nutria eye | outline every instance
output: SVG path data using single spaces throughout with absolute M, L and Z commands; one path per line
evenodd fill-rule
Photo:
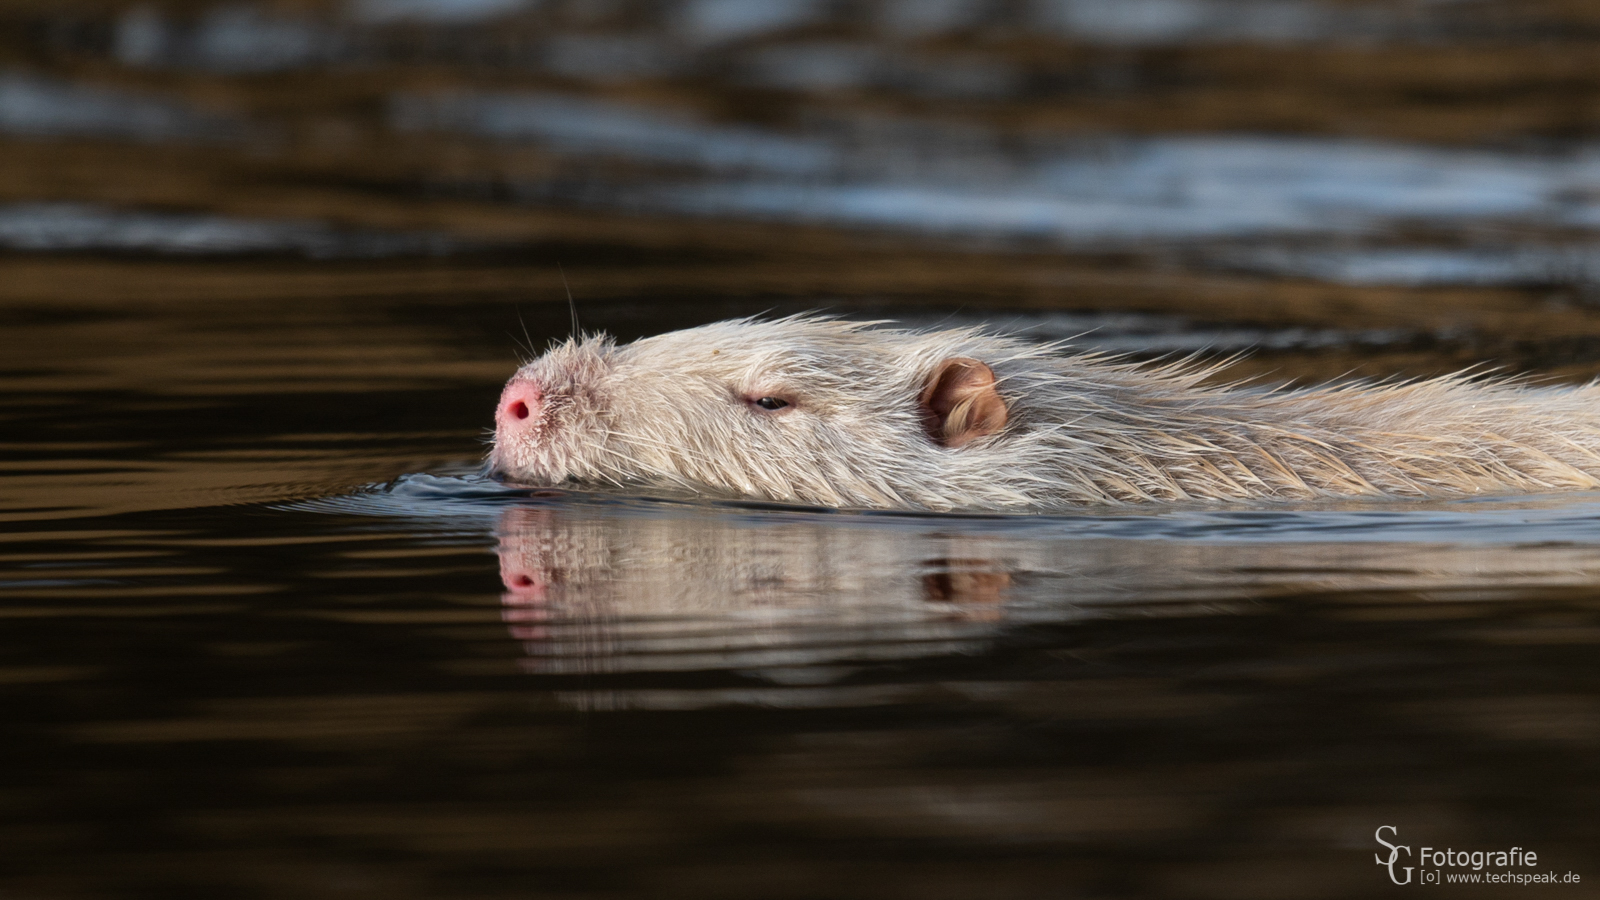
M 762 397 L 753 401 L 756 406 L 766 410 L 773 411 L 781 409 L 790 405 L 788 401 L 775 397 Z

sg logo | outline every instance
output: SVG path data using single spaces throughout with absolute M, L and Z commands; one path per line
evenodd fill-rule
M 1378 827 L 1375 833 L 1375 838 L 1378 843 L 1389 849 L 1389 855 L 1387 861 L 1375 853 L 1375 860 L 1378 865 L 1387 866 L 1390 880 L 1395 884 L 1399 885 L 1410 884 L 1414 867 L 1402 867 L 1407 877 L 1402 881 L 1395 876 L 1395 865 L 1401 850 L 1405 851 L 1408 856 L 1412 853 L 1410 846 L 1392 844 L 1382 838 L 1382 832 L 1386 829 L 1393 832 L 1392 836 L 1398 838 L 1398 831 L 1395 826 L 1385 826 Z

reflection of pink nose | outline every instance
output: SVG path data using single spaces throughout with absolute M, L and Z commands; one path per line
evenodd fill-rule
M 546 586 L 543 579 L 537 577 L 530 571 L 502 563 L 502 582 L 508 593 L 506 601 L 511 603 L 513 599 L 525 601 L 529 599 L 542 601 Z
M 536 381 L 514 377 L 504 388 L 496 415 L 496 425 L 500 430 L 513 429 L 536 420 L 542 400 L 542 390 Z

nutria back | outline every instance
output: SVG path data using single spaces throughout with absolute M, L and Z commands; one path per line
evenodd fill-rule
M 1038 345 L 975 328 L 913 330 L 810 316 L 726 321 L 619 345 L 603 335 L 569 340 L 517 371 L 502 393 L 490 468 L 509 480 L 540 485 L 567 482 L 674 487 L 710 494 L 839 507 L 1021 510 L 1146 501 L 1239 501 L 1341 497 L 1429 497 L 1600 488 L 1600 390 L 1593 386 L 1546 388 L 1462 375 L 1414 381 L 1277 390 L 1212 384 L 1215 365 L 1133 364 L 1056 345 Z

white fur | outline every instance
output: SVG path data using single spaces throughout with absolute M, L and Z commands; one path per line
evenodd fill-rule
M 973 329 L 907 330 L 808 316 L 765 321 L 732 320 L 619 345 L 602 336 L 568 340 L 517 373 L 542 385 L 546 401 L 534 430 L 497 437 L 490 465 L 511 480 L 535 483 L 568 481 L 666 485 L 706 492 L 829 506 L 942 510 L 1043 508 L 1133 501 L 1298 499 L 1361 496 L 1413 497 L 1598 488 L 1600 478 L 1600 387 L 1537 388 L 1461 374 L 1426 380 L 1274 391 L 1204 384 L 1218 366 L 1125 363 L 1094 354 L 1070 354 Z M 1005 430 L 957 449 L 941 447 L 926 436 L 916 401 L 925 381 L 941 361 L 953 357 L 975 357 L 992 367 L 1011 415 Z M 795 405 L 777 413 L 762 413 L 746 401 L 767 394 L 790 398 Z

